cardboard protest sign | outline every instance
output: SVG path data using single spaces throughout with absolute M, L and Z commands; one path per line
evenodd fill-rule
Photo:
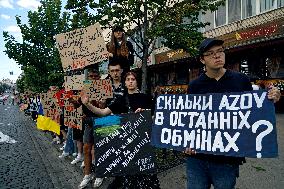
M 66 71 L 84 68 L 86 66 L 93 64 L 98 63 L 106 59 L 107 50 L 106 46 L 99 23 L 95 24 L 85 28 L 80 28 L 69 32 L 56 35 L 55 37 L 61 60 L 64 72 Z
M 64 117 L 64 125 L 69 127 L 78 129 L 82 130 L 82 117 L 83 115 L 82 106 L 75 108 L 73 103 L 70 102 L 70 98 L 71 99 L 75 101 L 79 101 L 77 100 L 81 97 L 80 96 L 78 91 L 66 91 L 64 95 L 63 95 L 65 100 Z
M 54 97 L 54 96 L 57 91 L 49 91 L 46 93 L 42 93 L 40 94 L 41 98 L 42 108 L 43 106 L 43 111 L 45 116 L 50 118 L 54 121 L 58 123 L 60 123 L 60 117 L 61 109 L 56 100 Z
M 152 129 L 152 145 L 163 148 L 170 148 L 182 151 L 187 147 L 194 149 L 198 152 L 202 153 L 222 155 L 244 157 L 259 157 L 257 158 L 276 157 L 278 153 L 276 130 L 275 109 L 272 101 L 267 99 L 267 91 L 253 91 L 241 93 L 230 93 L 220 94 L 222 93 L 199 95 L 160 95 L 157 99 L 154 125 Z
M 83 91 L 89 96 L 90 100 L 104 100 L 109 98 L 113 98 L 112 84 L 111 80 L 107 79 L 105 80 L 88 80 L 84 81 L 84 86 Z
M 152 123 L 150 111 L 144 111 L 144 112 L 135 114 L 113 115 L 94 119 L 95 156 L 96 176 L 97 177 L 101 178 L 106 177 L 120 175 L 146 174 L 155 172 L 156 168 L 154 150 L 150 144 L 151 123 Z
M 82 90 L 83 86 L 83 81 L 85 80 L 85 76 L 84 74 L 80 74 L 78 75 L 64 76 L 64 82 L 65 80 L 64 86 L 66 90 Z

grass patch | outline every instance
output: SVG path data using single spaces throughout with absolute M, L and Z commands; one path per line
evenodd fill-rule
M 121 126 L 119 125 L 114 125 L 112 126 L 102 127 L 95 130 L 96 134 L 100 135 L 101 137 L 105 137 L 113 133 L 117 130 L 121 128 Z
M 251 166 L 257 170 L 255 171 L 265 171 L 267 170 L 259 166 Z

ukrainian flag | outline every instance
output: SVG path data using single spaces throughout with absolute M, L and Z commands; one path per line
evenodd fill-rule
M 54 121 L 47 117 L 40 115 L 38 115 L 37 122 L 37 128 L 41 130 L 46 130 L 56 133 L 58 135 L 60 135 L 60 125 Z

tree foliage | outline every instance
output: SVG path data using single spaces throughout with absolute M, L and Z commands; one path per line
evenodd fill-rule
M 11 88 L 12 87 L 8 85 L 5 83 L 1 83 L 0 81 L 0 94 L 5 92 L 6 90 Z
M 61 63 L 58 51 L 55 45 L 54 35 L 64 32 L 70 31 L 70 14 L 66 12 L 62 12 L 62 5 L 61 0 L 42 0 L 40 6 L 37 11 L 28 11 L 28 24 L 23 24 L 20 16 L 16 16 L 17 24 L 21 30 L 22 38 L 22 42 L 17 41 L 14 36 L 11 35 L 7 32 L 3 32 L 6 50 L 4 51 L 8 56 L 10 58 L 15 60 L 21 67 L 23 71 L 22 77 L 17 82 L 19 88 L 36 92 L 46 91 L 50 85 L 54 85 L 61 86 L 64 80 L 63 76 Z
M 204 27 L 209 23 L 201 23 L 199 20 L 199 15 L 209 10 L 214 11 L 223 2 L 211 3 L 214 1 L 206 0 L 99 0 L 101 1 L 95 0 L 68 0 L 67 9 L 71 10 L 76 14 L 80 14 L 80 11 L 85 10 L 89 8 L 93 10 L 96 14 L 91 17 L 96 23 L 98 20 L 103 27 L 111 27 L 115 25 L 120 25 L 127 29 L 127 34 L 137 46 L 139 50 L 135 53 L 142 61 L 142 91 L 146 91 L 147 71 L 147 59 L 148 57 L 154 49 L 154 45 L 158 37 L 162 37 L 165 39 L 163 43 L 168 47 L 172 49 L 179 49 L 181 48 L 195 56 L 197 44 L 203 39 L 202 35 L 199 31 L 200 28 Z

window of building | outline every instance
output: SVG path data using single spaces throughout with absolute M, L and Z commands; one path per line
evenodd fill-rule
M 160 36 L 159 38 L 157 38 L 155 46 L 155 48 L 161 48 L 162 46 L 162 41 Z
M 248 17 L 256 15 L 256 0 L 242 0 L 242 17 L 243 19 Z
M 277 56 L 275 57 L 271 57 L 266 59 L 267 71 L 269 79 L 270 78 L 282 78 L 284 76 L 284 72 L 283 71 L 284 65 L 280 63 L 282 62 L 282 56 Z
M 245 74 L 248 75 L 249 73 L 248 61 L 246 59 L 241 61 L 240 72 Z
M 283 7 L 284 5 L 284 0 L 278 0 L 277 8 L 278 7 Z
M 215 25 L 216 27 L 226 24 L 226 7 L 227 6 L 223 5 L 217 8 L 219 9 L 215 11 Z
M 234 22 L 243 19 L 260 14 L 264 12 L 268 11 L 282 7 L 284 7 L 284 0 L 226 0 L 224 5 L 221 6 L 214 12 L 207 11 L 206 14 L 202 15 L 200 20 L 204 23 L 209 22 L 210 24 L 211 25 L 205 27 L 205 32 L 220 26 Z
M 268 11 L 274 8 L 275 6 L 276 0 L 260 0 L 260 12 L 263 12 Z
M 155 44 L 155 48 L 160 48 L 164 47 L 163 42 L 166 42 L 166 39 L 162 37 L 158 37 Z
M 230 23 L 241 19 L 241 0 L 228 0 L 228 23 Z
M 214 23 L 213 25 L 214 21 L 214 13 L 210 11 L 207 11 L 206 14 L 202 15 L 201 16 L 201 22 L 205 23 L 209 22 L 210 24 L 211 25 L 207 25 L 205 28 L 205 31 L 208 31 L 214 28 Z

